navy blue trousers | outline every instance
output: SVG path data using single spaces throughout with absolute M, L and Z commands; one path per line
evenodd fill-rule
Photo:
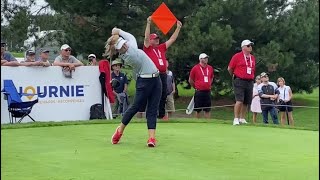
M 161 96 L 162 90 L 162 86 L 161 82 L 160 77 L 150 78 L 139 78 L 138 76 L 136 83 L 136 92 L 135 97 L 133 102 L 126 111 L 123 116 L 122 121 L 123 124 L 126 125 L 130 122 L 132 118 L 138 111 L 141 105 L 142 107 L 147 100 L 147 105 L 146 116 L 148 129 L 156 129 L 157 117 L 159 104 Z

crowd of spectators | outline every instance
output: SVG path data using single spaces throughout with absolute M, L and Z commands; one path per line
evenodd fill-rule
M 237 92 L 235 94 L 237 102 L 235 106 L 235 118 L 233 124 L 238 125 L 242 123 L 247 123 L 244 117 L 245 108 L 241 107 L 237 107 L 237 103 L 240 102 L 250 105 L 250 109 L 253 114 L 253 123 L 257 123 L 257 115 L 261 113 L 263 118 L 263 123 L 268 124 L 268 113 L 270 113 L 272 120 L 274 124 L 279 124 L 278 116 L 278 112 L 280 112 L 281 125 L 285 125 L 285 115 L 287 115 L 288 124 L 294 125 L 292 113 L 292 92 L 290 86 L 286 86 L 284 78 L 279 77 L 276 83 L 269 81 L 268 74 L 264 72 L 255 77 L 255 83 L 249 86 L 254 88 L 243 95 L 245 96 L 240 95 L 236 87 Z M 50 50 L 46 48 L 40 48 L 40 53 L 38 58 L 36 58 L 36 52 L 30 49 L 25 52 L 25 59 L 20 62 L 8 51 L 6 51 L 6 42 L 1 40 L 1 66 L 37 66 L 41 67 L 58 66 L 62 66 L 62 71 L 65 77 L 72 78 L 72 73 L 77 67 L 86 65 L 89 66 L 98 66 L 98 61 L 95 54 L 88 54 L 87 64 L 85 64 L 72 55 L 72 48 L 67 44 L 63 44 L 60 49 L 60 53 L 51 65 L 49 59 Z M 211 87 L 213 84 L 214 72 L 213 67 L 207 64 L 209 56 L 205 53 L 199 54 L 199 63 L 193 67 L 190 73 L 189 82 L 195 90 L 195 117 L 199 119 L 201 111 L 204 111 L 204 118 L 210 118 L 211 104 Z M 127 107 L 123 110 L 123 105 L 119 98 L 128 98 L 127 92 L 128 86 L 128 80 L 125 74 L 120 71 L 123 65 L 119 59 L 112 62 L 112 78 L 119 80 L 121 86 L 113 91 L 117 99 L 117 104 L 115 107 L 114 113 L 122 115 Z M 175 110 L 174 101 L 175 86 L 173 73 L 168 69 L 169 65 L 168 61 L 164 59 L 165 70 L 166 80 L 165 100 L 166 114 L 162 114 L 160 118 L 164 120 L 168 120 Z M 242 43 L 243 51 L 239 53 L 239 59 L 246 56 L 241 56 L 246 49 L 252 50 L 253 41 L 245 40 Z M 233 76 L 233 81 L 234 85 L 238 86 L 237 79 L 244 83 L 250 82 L 244 78 L 238 78 L 242 75 L 233 74 L 237 72 L 231 71 Z M 156 34 L 150 34 L 147 27 L 147 40 L 159 39 Z M 255 67 L 248 68 L 243 71 L 252 76 Z M 249 58 L 245 59 L 246 67 L 255 58 L 249 54 Z M 236 54 L 231 61 L 228 68 L 235 66 L 232 61 L 236 62 Z M 252 94 L 252 97 L 246 102 L 244 102 L 249 95 Z M 175 36 L 171 43 L 177 38 Z M 178 27 L 181 26 L 178 22 Z

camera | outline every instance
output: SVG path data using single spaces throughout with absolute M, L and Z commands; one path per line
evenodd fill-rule
M 285 105 L 285 100 L 284 102 L 281 98 L 279 101 L 280 106 L 281 105 Z
M 112 88 L 114 88 L 114 89 L 119 87 L 120 85 L 120 81 L 114 78 L 113 78 L 110 83 L 111 83 Z

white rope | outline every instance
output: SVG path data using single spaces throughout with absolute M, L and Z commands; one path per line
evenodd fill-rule
M 264 104 L 262 105 L 270 106 L 279 107 L 284 106 L 298 108 L 302 108 L 315 109 L 319 109 L 319 107 L 315 106 L 298 106 L 286 105 L 282 105 L 268 104 Z M 229 104 L 231 105 L 227 105 L 213 106 L 207 107 L 193 108 L 193 110 L 196 109 L 208 109 L 208 108 L 212 109 L 217 108 L 232 107 L 235 105 L 233 104 Z M 188 109 L 177 109 L 175 110 L 166 110 L 166 112 L 170 112 L 183 111 L 190 110 Z M 138 112 L 141 113 L 145 114 L 147 112 Z M 113 114 L 116 115 L 121 115 L 119 114 Z

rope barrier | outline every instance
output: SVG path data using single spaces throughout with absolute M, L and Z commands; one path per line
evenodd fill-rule
M 264 104 L 262 105 L 266 106 L 282 107 L 282 106 L 297 108 L 302 108 L 315 109 L 319 109 L 319 107 L 315 106 L 298 106 L 288 105 L 284 105 L 268 104 Z M 212 109 L 216 108 L 233 107 L 234 105 L 235 104 L 230 104 L 228 105 L 213 106 L 207 107 L 193 108 L 192 110 L 198 109 L 208 109 L 208 108 Z M 185 110 L 192 111 L 190 110 L 192 109 L 178 109 L 174 110 L 166 110 L 166 112 L 172 112 L 183 111 L 187 111 Z M 147 112 L 139 112 L 144 114 Z M 121 115 L 119 114 L 113 114 L 116 115 Z

